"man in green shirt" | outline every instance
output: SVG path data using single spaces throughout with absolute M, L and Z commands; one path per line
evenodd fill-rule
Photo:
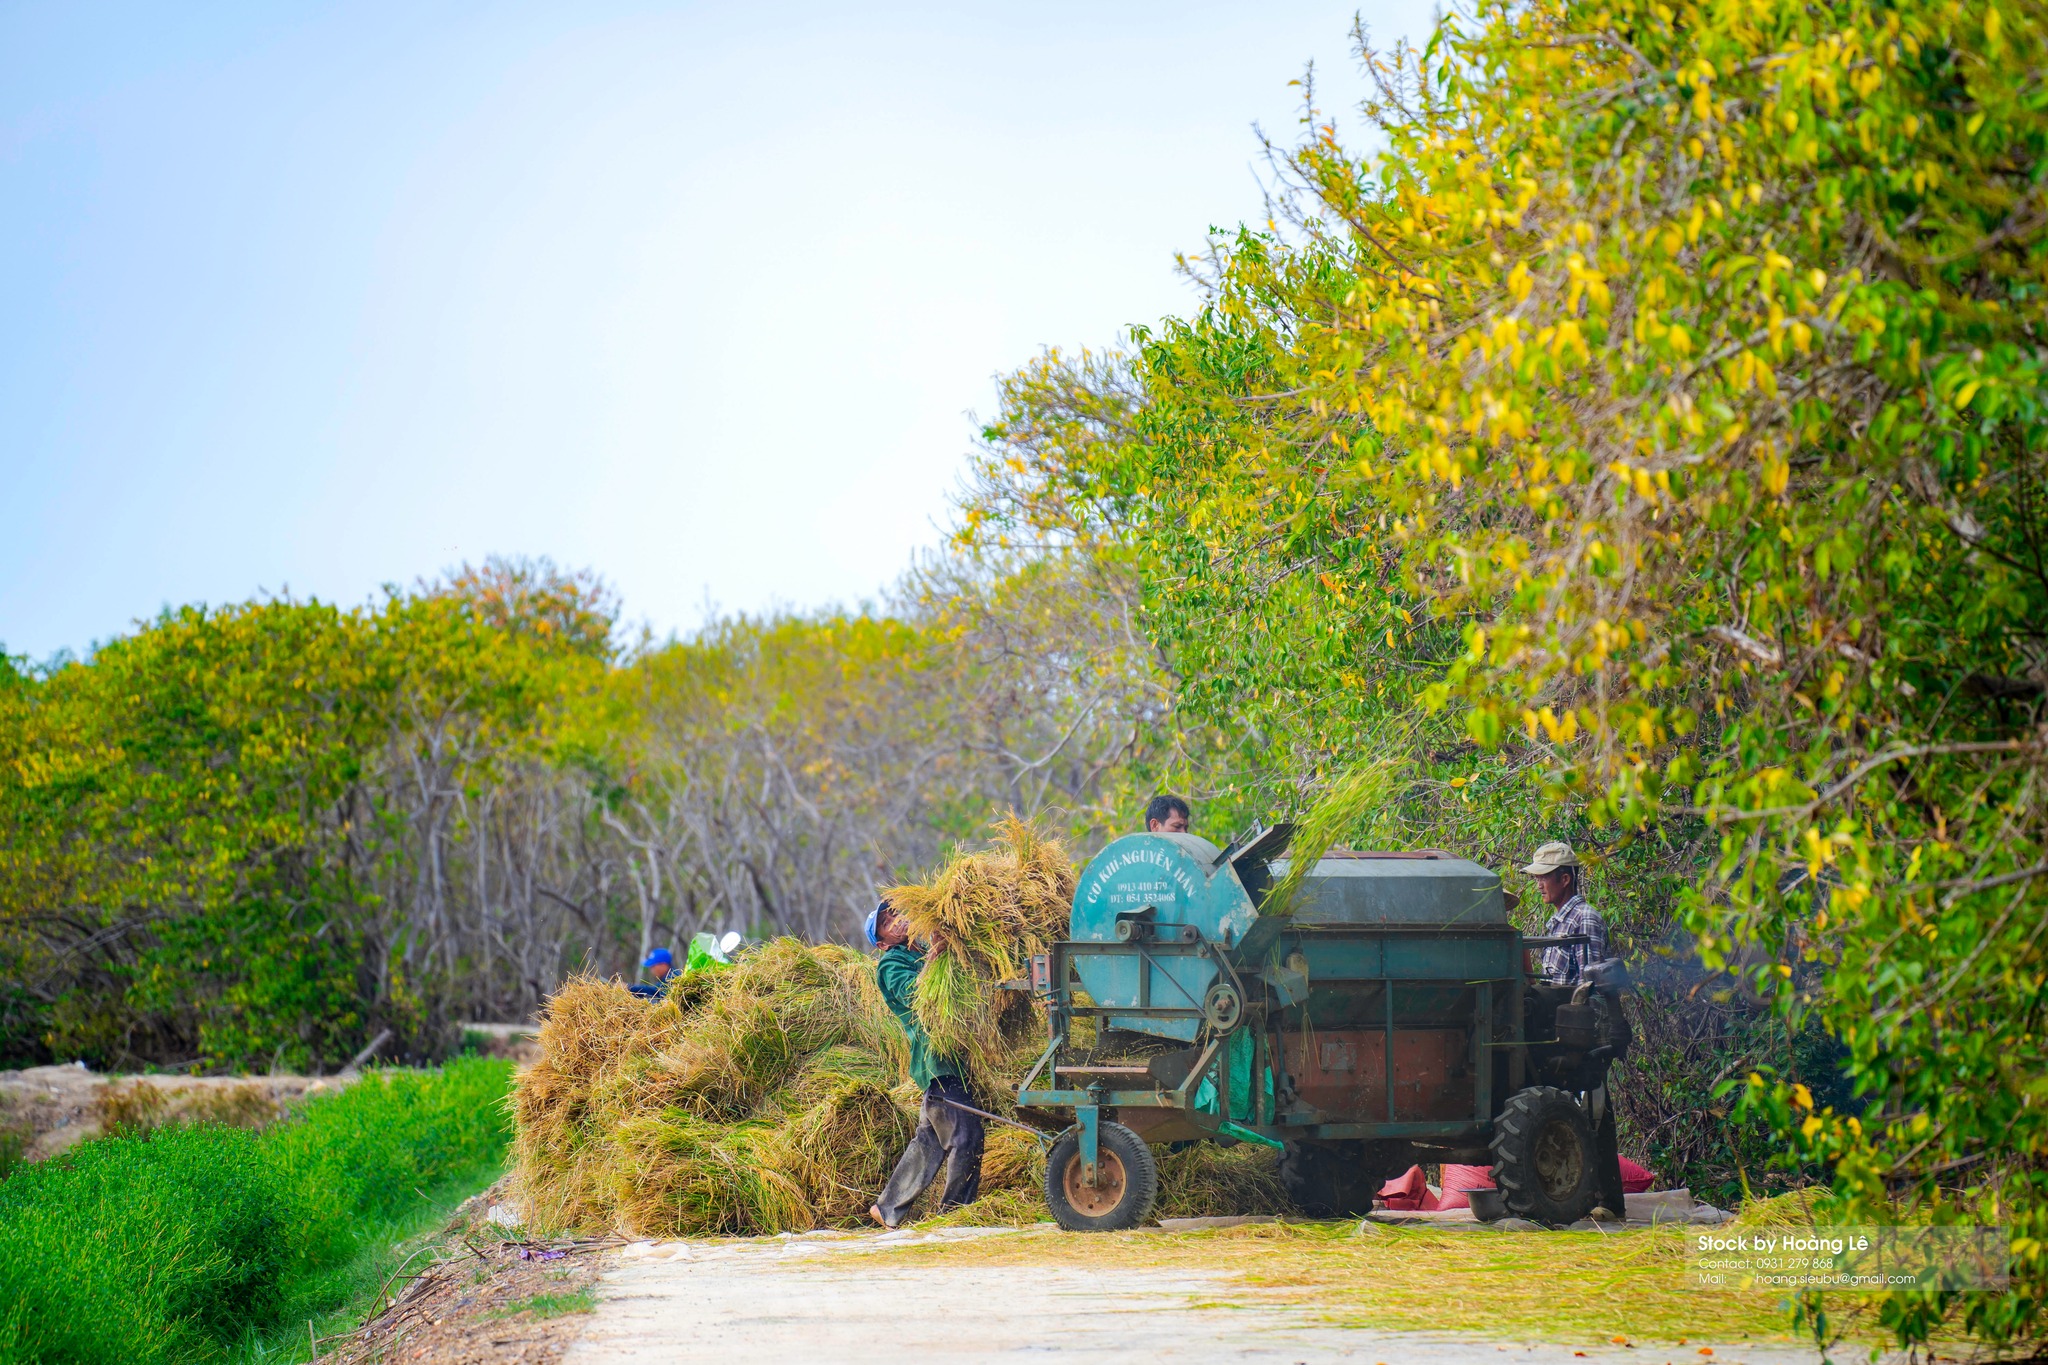
M 871 943 L 884 949 L 877 965 L 877 980 L 883 997 L 905 1031 L 909 1042 L 911 1079 L 925 1091 L 919 1121 L 913 1137 L 869 1214 L 886 1228 L 895 1229 L 944 1166 L 947 1174 L 940 1207 L 941 1213 L 972 1202 L 978 1197 L 985 1128 L 979 1115 L 954 1106 L 976 1106 L 966 1082 L 966 1067 L 956 1059 L 934 1056 L 930 1040 L 913 1011 L 915 984 L 924 962 L 923 952 L 910 946 L 908 925 L 884 900 L 868 918 L 867 935 Z

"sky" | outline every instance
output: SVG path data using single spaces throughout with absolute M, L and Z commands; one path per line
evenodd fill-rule
M 124 634 L 168 605 L 290 594 L 349 604 L 488 554 L 543 556 L 602 574 L 620 593 L 627 622 L 687 633 L 715 612 L 809 609 L 871 600 L 942 535 L 979 415 L 993 415 L 996 378 L 1048 346 L 1102 345 L 1195 302 L 1173 259 L 1215 227 L 1262 220 L 1262 159 L 1254 127 L 1294 135 L 1303 66 L 1314 60 L 1322 103 L 1341 111 L 1361 88 L 1348 52 L 1352 8 L 1312 2 L 770 5 L 435 3 L 0 3 L 0 651 L 40 659 Z M 1427 31 L 1427 4 L 1382 0 L 1362 12 L 1377 42 Z

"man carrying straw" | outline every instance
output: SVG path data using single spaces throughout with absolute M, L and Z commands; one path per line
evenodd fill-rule
M 930 1040 L 914 1013 L 915 986 L 925 960 L 923 952 L 909 945 L 909 927 L 902 915 L 883 900 L 869 916 L 866 927 L 869 943 L 885 949 L 876 967 L 880 992 L 906 1033 L 909 1043 L 911 1079 L 924 1090 L 919 1123 L 911 1140 L 869 1214 L 877 1222 L 893 1231 L 945 1164 L 947 1176 L 940 1207 L 942 1213 L 972 1202 L 978 1197 L 984 1140 L 984 1121 L 972 1109 L 976 1102 L 965 1081 L 966 1067 L 955 1059 L 933 1056 Z

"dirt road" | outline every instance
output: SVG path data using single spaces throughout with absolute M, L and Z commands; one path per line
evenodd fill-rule
M 1333 1327 L 1295 1295 L 1246 1283 L 1244 1258 L 1220 1243 L 1215 1269 L 1059 1263 L 1058 1254 L 992 1264 L 984 1254 L 995 1239 L 1032 1238 L 1009 1230 L 949 1229 L 926 1233 L 868 1234 L 826 1233 L 747 1241 L 638 1243 L 621 1251 L 597 1284 L 599 1304 L 566 1350 L 566 1365 L 714 1360 L 735 1365 L 784 1362 L 1052 1361 L 1109 1365 L 1209 1361 L 1262 1365 L 1317 1361 L 1431 1365 L 1569 1365 L 1576 1360 L 1761 1365 L 1814 1365 L 1820 1355 L 1786 1343 L 1701 1342 L 1607 1346 L 1505 1342 L 1467 1336 Z

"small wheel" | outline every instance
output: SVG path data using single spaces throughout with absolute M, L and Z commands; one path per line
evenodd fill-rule
M 1236 1027 L 1242 1016 L 1243 1000 L 1236 988 L 1228 982 L 1220 981 L 1213 984 L 1206 994 L 1203 1007 L 1206 1022 L 1219 1033 L 1227 1033 Z
M 1069 1129 L 1055 1141 L 1047 1161 L 1045 1187 L 1048 1205 L 1060 1227 L 1073 1231 L 1109 1231 L 1135 1227 L 1149 1216 L 1157 1196 L 1158 1178 L 1156 1163 L 1147 1144 L 1128 1128 L 1113 1122 L 1101 1122 L 1098 1128 L 1098 1158 L 1094 1185 L 1084 1182 L 1079 1129 Z
M 1588 1116 L 1570 1094 L 1552 1087 L 1531 1087 L 1512 1095 L 1495 1124 L 1491 1147 L 1494 1157 L 1493 1176 L 1510 1213 L 1553 1226 L 1572 1223 L 1588 1215 L 1598 1193 L 1594 1137 Z

